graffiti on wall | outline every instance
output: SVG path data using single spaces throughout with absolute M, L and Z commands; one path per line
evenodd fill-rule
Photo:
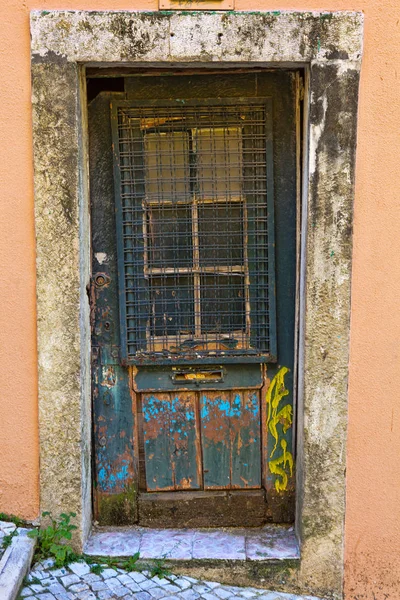
M 274 445 L 269 456 L 268 464 L 270 472 L 276 476 L 275 483 L 275 488 L 277 492 L 282 492 L 287 489 L 289 478 L 289 474 L 292 475 L 294 462 L 292 454 L 288 449 L 287 440 L 279 434 L 278 425 L 281 424 L 284 435 L 292 425 L 293 421 L 293 412 L 291 404 L 287 404 L 281 406 L 282 400 L 289 394 L 289 390 L 285 386 L 285 375 L 290 370 L 286 367 L 282 367 L 272 380 L 266 395 L 266 400 L 268 408 L 267 425 L 269 432 L 274 437 Z

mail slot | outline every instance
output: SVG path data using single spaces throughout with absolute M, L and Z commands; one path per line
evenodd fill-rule
M 177 384 L 184 383 L 198 385 L 202 383 L 216 383 L 223 382 L 225 373 L 225 369 L 221 368 L 205 369 L 189 369 L 173 370 L 171 377 L 173 382 Z

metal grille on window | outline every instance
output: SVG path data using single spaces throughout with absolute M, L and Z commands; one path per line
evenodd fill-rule
M 119 273 L 122 296 L 121 324 L 126 359 L 133 362 L 140 357 L 163 358 L 167 357 L 200 358 L 206 356 L 265 355 L 273 358 L 275 352 L 275 334 L 272 177 L 267 146 L 270 140 L 266 103 L 257 101 L 195 104 L 189 101 L 177 106 L 119 106 L 115 111 L 114 140 L 116 155 L 120 264 Z

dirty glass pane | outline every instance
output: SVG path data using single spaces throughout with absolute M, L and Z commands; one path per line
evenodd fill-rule
M 192 265 L 192 230 L 191 207 L 174 204 L 165 206 L 149 206 L 147 210 L 147 232 L 148 254 L 148 266 L 151 268 L 186 268 Z
M 226 333 L 245 329 L 245 291 L 244 276 L 240 275 L 222 275 L 209 274 L 201 276 L 200 288 L 201 304 L 201 327 L 203 332 Z
M 188 198 L 189 188 L 189 138 L 187 132 L 158 132 L 154 133 L 145 133 L 144 138 L 144 153 L 146 188 L 146 197 L 148 201 L 175 201 Z
M 241 195 L 242 185 L 242 139 L 241 128 L 235 127 L 213 127 L 194 130 L 193 136 L 196 158 L 198 195 L 199 199 L 236 196 Z
M 220 202 L 216 203 L 199 204 L 198 211 L 199 248 L 200 266 L 210 266 L 214 265 L 219 266 L 225 265 L 230 266 L 239 265 L 243 265 L 244 259 L 244 240 L 243 233 L 244 229 L 243 216 L 243 202 Z
M 150 282 L 151 322 L 151 335 L 157 336 L 182 335 L 194 334 L 194 289 L 192 276 L 164 276 L 150 276 Z

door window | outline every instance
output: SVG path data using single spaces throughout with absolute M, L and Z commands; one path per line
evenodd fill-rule
M 150 107 L 123 104 L 115 107 L 113 116 L 119 249 L 120 253 L 119 270 L 121 314 L 122 354 L 128 363 L 147 356 L 153 360 L 179 356 L 191 360 L 208 356 L 253 355 L 271 360 L 276 356 L 274 274 L 274 233 L 272 179 L 272 150 L 270 113 L 268 99 L 253 100 L 245 102 L 225 100 L 223 104 L 205 100 L 200 104 L 188 100 L 180 106 L 155 105 Z

